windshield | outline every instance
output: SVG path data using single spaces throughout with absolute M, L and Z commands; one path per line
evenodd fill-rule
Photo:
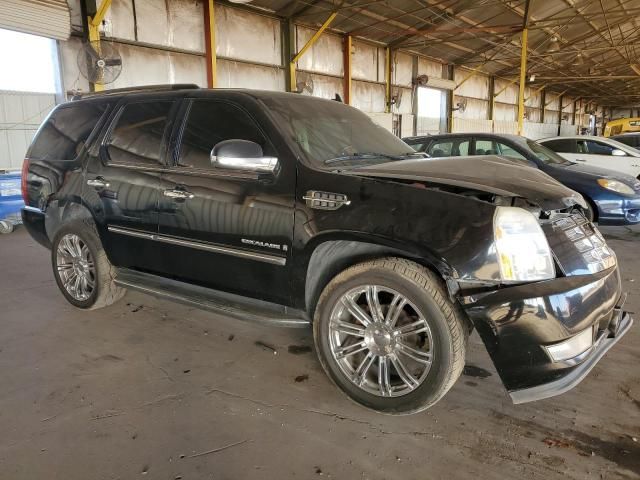
M 275 96 L 262 99 L 274 116 L 277 123 L 299 147 L 302 154 L 309 163 L 318 168 L 329 169 L 353 167 L 406 159 L 426 156 L 416 152 L 408 145 L 384 128 L 376 124 L 372 119 L 362 112 L 339 102 L 301 96 Z
M 555 152 L 544 146 L 538 143 L 531 140 L 526 141 L 527 146 L 532 153 L 541 161 L 546 164 L 568 164 L 572 162 L 570 162 Z

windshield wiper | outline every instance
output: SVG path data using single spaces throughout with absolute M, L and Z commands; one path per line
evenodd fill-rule
M 404 154 L 396 155 L 392 155 L 379 153 L 369 152 L 362 153 L 354 153 L 354 154 L 337 157 L 325 160 L 324 163 L 326 165 L 339 162 L 346 161 L 368 159 L 382 158 L 392 160 L 404 160 L 414 156 L 420 155 L 419 159 L 420 158 L 427 158 L 425 154 L 420 152 L 408 152 Z

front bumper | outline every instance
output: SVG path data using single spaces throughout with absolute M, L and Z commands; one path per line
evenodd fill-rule
M 603 225 L 615 226 L 636 224 L 640 223 L 640 196 L 631 198 L 619 196 L 621 198 L 609 199 L 598 199 L 594 200 L 598 209 L 598 224 Z
M 621 283 L 617 266 L 597 274 L 571 276 L 530 284 L 508 287 L 480 296 L 463 298 L 463 306 L 482 338 L 501 378 L 515 404 L 546 398 L 563 393 L 577 385 L 604 355 L 630 328 L 633 322 L 630 315 L 623 310 L 624 297 L 621 293 Z M 593 333 L 593 344 L 588 350 L 568 360 L 554 361 L 549 354 L 546 347 L 565 341 L 591 327 Z

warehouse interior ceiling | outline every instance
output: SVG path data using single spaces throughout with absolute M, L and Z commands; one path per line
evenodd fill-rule
M 332 30 L 378 42 L 396 49 L 412 51 L 452 65 L 465 67 L 512 81 L 518 78 L 521 58 L 521 32 L 526 25 L 528 32 L 528 83 L 535 88 L 540 87 L 597 102 L 601 105 L 640 105 L 640 60 L 637 49 L 640 45 L 640 5 L 637 0 L 320 0 L 254 0 L 249 5 L 269 11 L 279 16 L 310 24 L 322 24 L 334 11 L 338 14 L 331 24 Z

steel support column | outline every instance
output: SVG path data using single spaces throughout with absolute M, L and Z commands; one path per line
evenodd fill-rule
M 111 5 L 111 0 L 103 0 L 96 12 L 94 16 L 89 16 L 87 20 L 87 32 L 89 41 L 92 42 L 94 48 L 100 53 L 100 37 L 99 28 L 103 20 L 106 13 Z M 94 91 L 104 91 L 104 85 L 99 83 L 92 84 L 92 86 Z
M 390 114 L 391 110 L 391 103 L 392 69 L 392 55 L 391 48 L 387 47 L 385 51 L 385 112 Z
M 528 29 L 524 28 L 522 32 L 522 41 L 520 71 L 520 73 L 518 103 L 518 129 L 517 131 L 518 135 L 522 135 L 524 131 L 524 117 L 525 109 L 524 100 L 526 77 L 527 56 L 528 50 L 527 46 L 528 42 Z
M 343 100 L 346 105 L 351 105 L 352 101 L 352 36 L 347 34 L 344 38 L 343 52 L 344 66 L 343 70 L 344 86 L 344 98 Z
M 215 0 L 204 0 L 205 43 L 207 77 L 207 84 L 209 88 L 215 88 L 217 85 L 217 61 L 216 48 L 215 25 Z

